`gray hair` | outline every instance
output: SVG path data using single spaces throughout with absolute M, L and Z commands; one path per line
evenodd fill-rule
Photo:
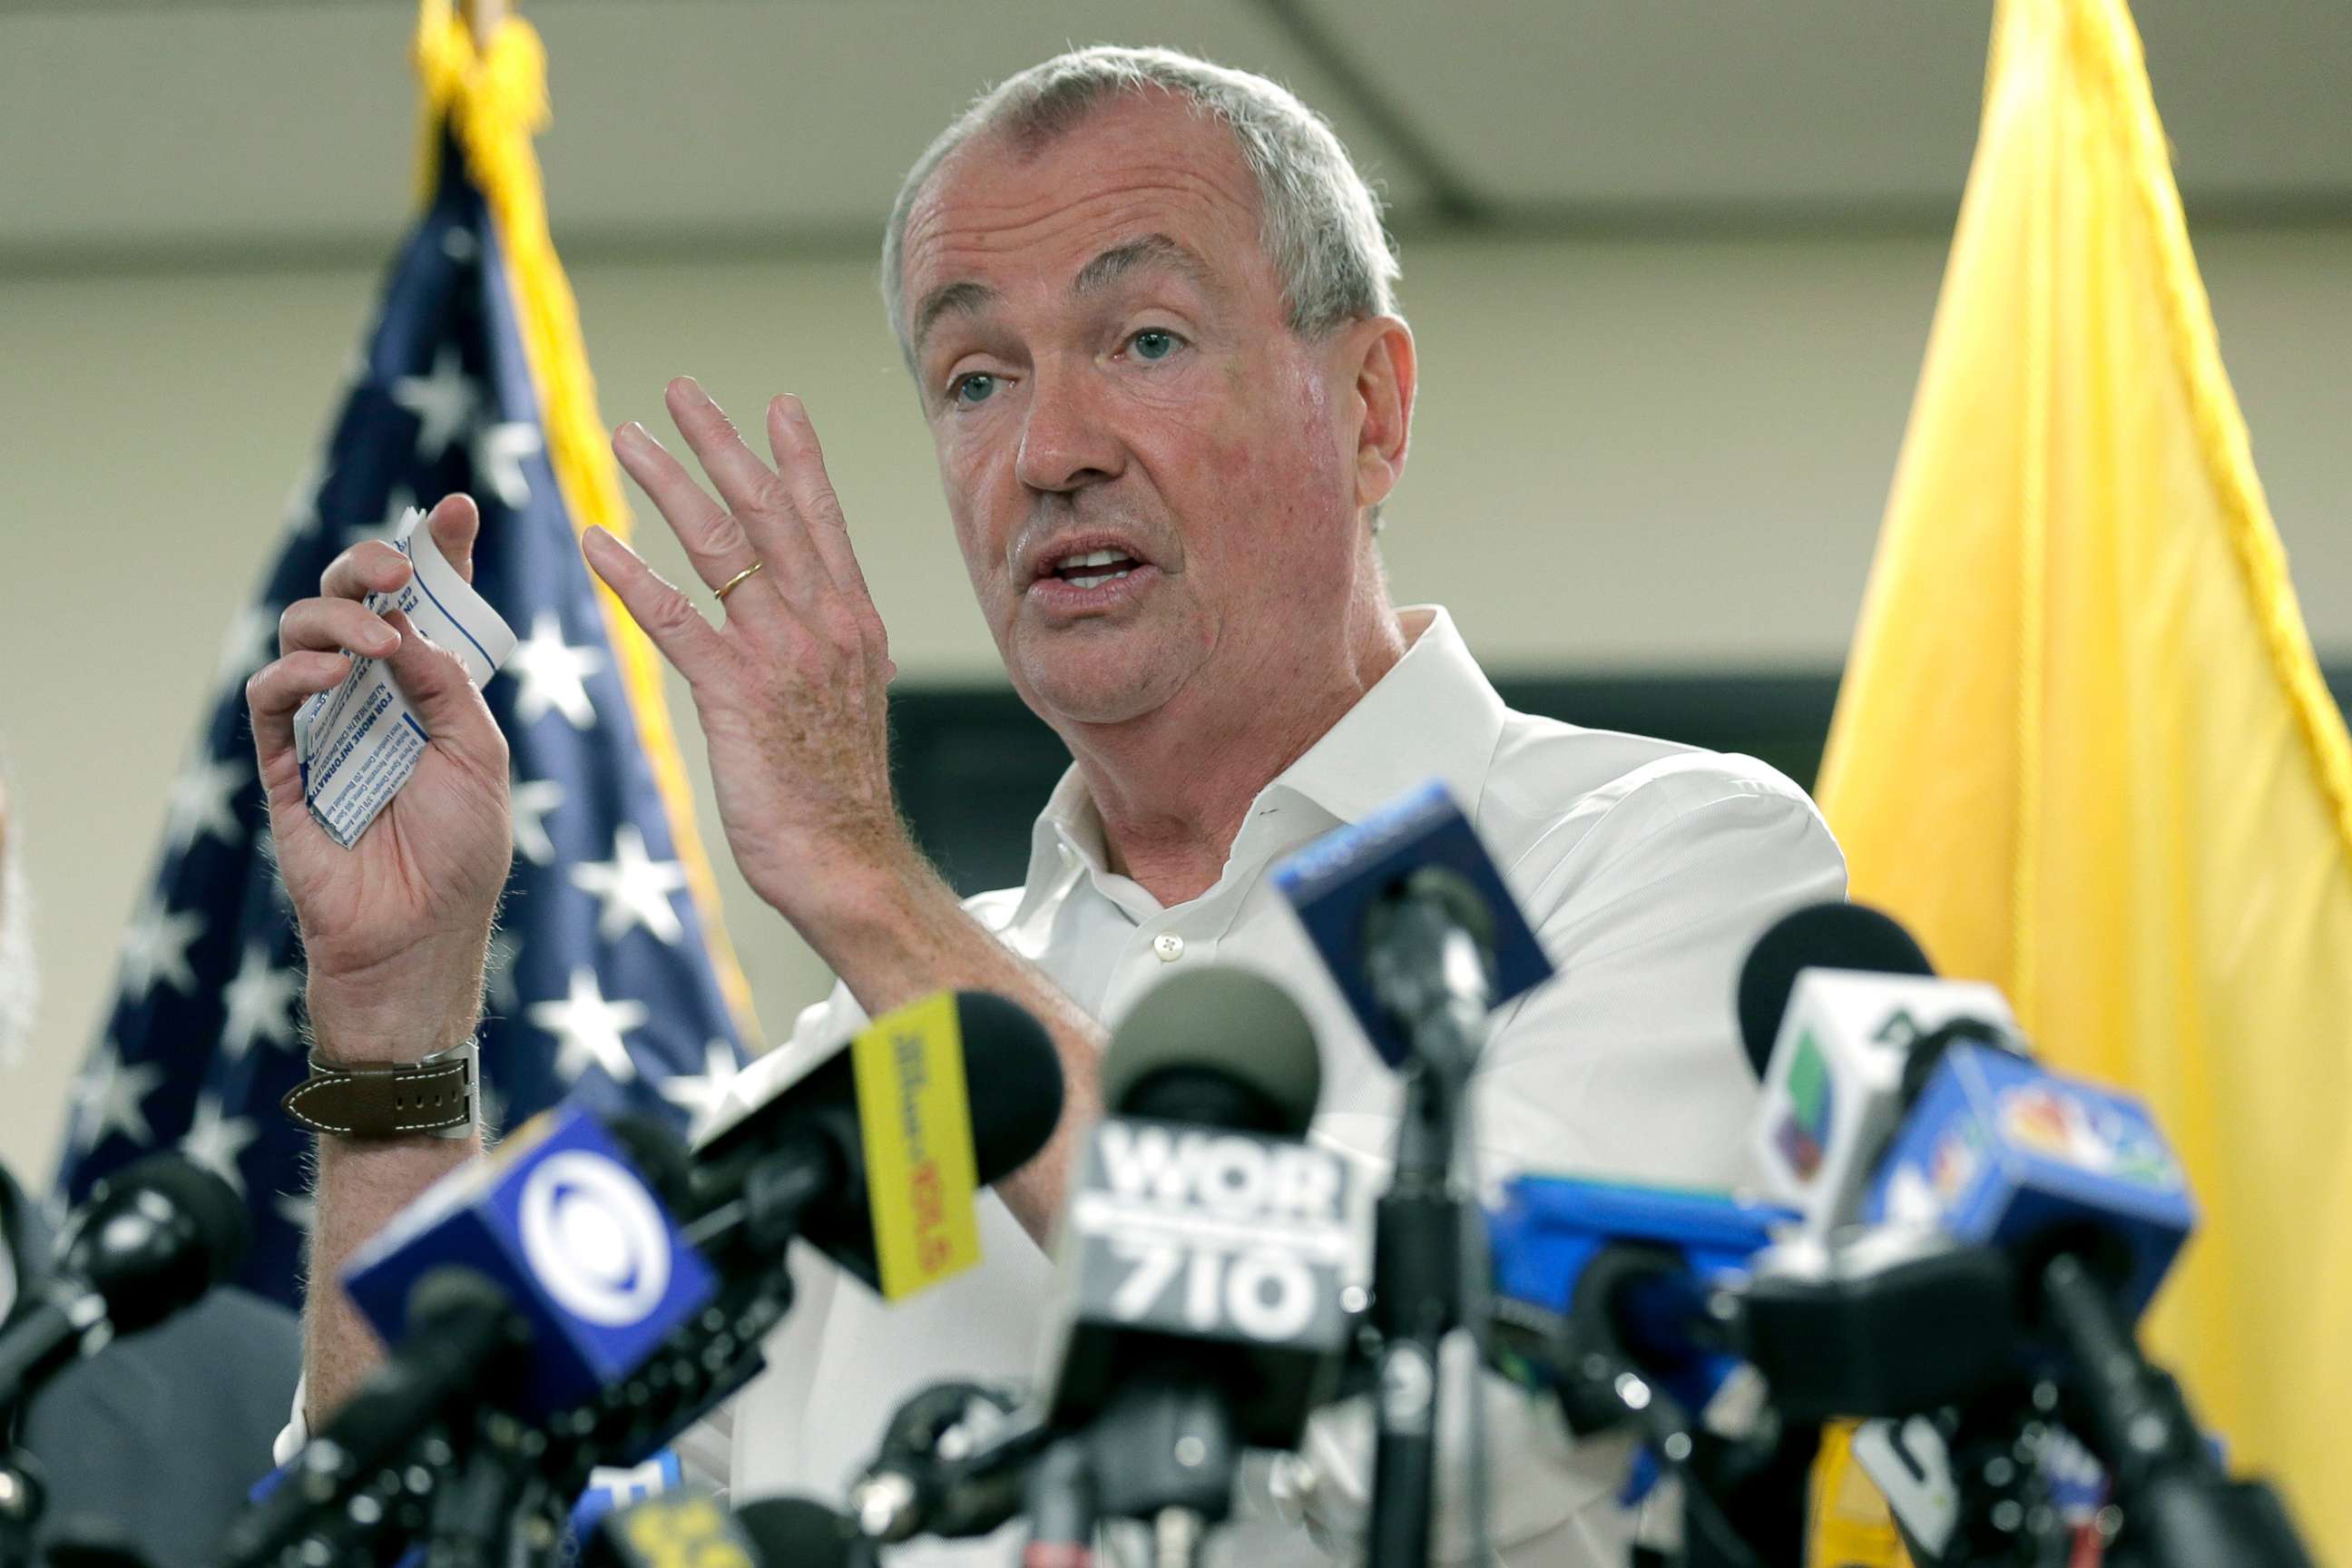
M 967 142 L 1000 130 L 1032 150 L 1064 133 L 1108 98 L 1160 90 L 1228 126 L 1257 185 L 1260 201 L 1260 239 L 1282 282 L 1288 327 L 1303 336 L 1317 337 L 1349 321 L 1394 312 L 1398 262 L 1381 223 L 1381 204 L 1327 122 L 1281 84 L 1164 48 L 1097 46 L 1071 51 L 1028 68 L 982 94 L 932 142 L 906 176 L 893 205 L 881 254 L 881 288 L 893 328 L 910 367 L 914 352 L 900 278 L 906 226 L 917 199 L 943 163 Z

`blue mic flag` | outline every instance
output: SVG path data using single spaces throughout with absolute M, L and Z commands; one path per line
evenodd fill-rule
M 1497 1006 L 1552 978 L 1554 971 L 1477 833 L 1441 781 L 1433 780 L 1356 823 L 1337 827 L 1295 852 L 1273 868 L 1274 879 L 1378 1052 L 1391 1067 L 1402 1067 L 1412 1056 L 1410 1042 L 1375 994 L 1367 963 L 1368 917 L 1377 902 L 1397 890 L 1412 872 L 1433 868 L 1453 873 L 1474 889 L 1492 916 L 1493 1005 Z

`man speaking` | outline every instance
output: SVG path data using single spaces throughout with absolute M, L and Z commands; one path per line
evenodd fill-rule
M 832 965 L 842 984 L 742 1085 L 745 1095 L 873 1015 L 947 985 L 996 991 L 1028 1006 L 1053 1032 L 1070 1092 L 1055 1141 L 983 1205 L 983 1266 L 897 1309 L 814 1267 L 766 1375 L 737 1402 L 734 1470 L 739 1495 L 844 1487 L 897 1400 L 927 1381 L 1029 1372 L 1051 1275 L 1041 1244 L 1058 1213 L 1074 1135 L 1092 1119 L 1105 1026 L 1167 973 L 1213 962 L 1267 971 L 1303 1001 L 1327 1058 L 1316 1134 L 1371 1163 L 1387 1156 L 1400 1098 L 1265 876 L 1285 852 L 1436 775 L 1469 810 L 1562 975 L 1499 1019 L 1474 1096 L 1486 1174 L 1527 1165 L 1689 1184 L 1732 1178 L 1753 1093 L 1729 1003 L 1745 947 L 1780 911 L 1843 891 L 1842 858 L 1802 793 L 1760 763 L 1515 714 L 1498 700 L 1444 610 L 1392 605 L 1374 533 L 1405 463 L 1418 370 L 1375 200 L 1327 125 L 1275 83 L 1160 50 L 1086 48 L 1044 63 L 988 93 L 943 132 L 906 179 L 884 240 L 883 289 L 932 436 L 954 537 L 1013 686 L 1075 759 L 1036 824 L 1025 884 L 961 903 L 910 841 L 891 798 L 887 753 L 887 645 L 803 404 L 778 396 L 748 442 L 691 380 L 670 384 L 667 405 L 709 487 L 639 426 L 616 433 L 616 454 L 680 539 L 712 604 L 660 580 L 616 538 L 592 531 L 586 557 L 693 689 L 728 844 L 749 881 Z M 408 570 L 385 545 L 351 551 L 285 619 L 282 656 L 250 684 L 257 742 L 282 866 L 310 953 L 310 1011 L 322 1058 L 414 1059 L 462 1046 L 479 1008 L 484 950 L 509 849 L 504 743 L 457 661 L 356 602 Z M 289 726 L 295 706 L 341 678 L 343 650 L 387 656 L 434 738 L 413 780 L 352 850 L 335 847 L 304 812 Z M 1499 1410 L 1494 1539 L 1509 1563 L 1619 1563 L 1631 1522 L 1612 1501 L 1615 1454 L 1581 1453 L 1517 1405 Z M 477 1143 L 467 1138 L 321 1136 L 313 1279 L 329 1282 L 352 1247 Z M 1319 1428 L 1306 1485 L 1281 1500 L 1306 1521 L 1250 1552 L 1260 1563 L 1347 1552 L 1366 1508 L 1362 1424 Z M 347 1394 L 377 1351 L 336 1290 L 321 1283 L 308 1327 L 308 1415 L 315 1421 Z M 470 545 L 473 509 L 454 497 L 429 521 L 453 559 Z M 1588 591 L 1563 541 L 1560 613 Z M 1441 1520 L 1440 1561 L 1466 1551 L 1458 1510 Z M 1423 526 L 1476 528 L 1433 497 Z

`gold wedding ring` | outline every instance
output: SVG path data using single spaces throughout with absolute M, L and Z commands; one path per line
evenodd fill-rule
M 756 559 L 751 564 L 735 574 L 716 590 L 716 599 L 722 604 L 729 595 L 739 585 L 762 570 L 764 563 Z

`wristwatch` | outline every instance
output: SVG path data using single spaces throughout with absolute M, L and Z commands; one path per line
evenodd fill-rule
M 308 1058 L 309 1076 L 284 1095 L 280 1107 L 294 1122 L 314 1132 L 357 1138 L 383 1138 L 422 1133 L 455 1140 L 469 1136 L 475 1126 L 479 1086 L 478 1042 L 472 1038 L 414 1062 L 327 1062 L 314 1053 Z

